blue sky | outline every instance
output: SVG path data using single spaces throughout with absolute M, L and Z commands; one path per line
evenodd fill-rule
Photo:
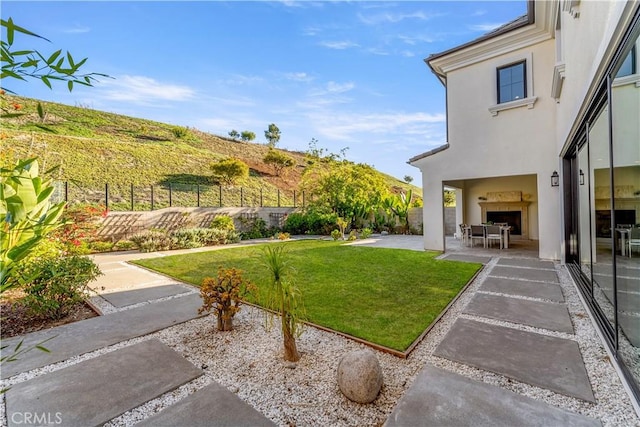
M 54 1 L 36 2 L 22 1 L 2 1 L 2 19 L 12 17 L 15 23 L 49 39 L 50 43 L 26 37 L 17 40 L 15 47 L 34 48 L 49 54 L 60 48 L 71 51 L 76 60 L 89 57 L 83 71 L 106 73 L 114 79 L 103 79 L 92 88 L 77 87 L 70 94 L 63 84 L 51 90 L 40 82 L 12 83 L 8 87 L 22 96 L 91 108 L 190 127 L 225 136 L 231 129 L 253 131 L 261 143 L 269 123 L 275 123 L 283 133 L 278 147 L 305 152 L 311 139 L 316 137 L 319 146 L 337 154 L 345 146 L 348 160 L 366 163 L 401 179 L 408 174 L 420 183 L 420 171 L 406 164 L 409 158 L 446 142 L 444 89 L 422 59 L 473 39 L 526 12 L 526 1 L 461 2 L 413 1 L 292 1 L 106 2 Z

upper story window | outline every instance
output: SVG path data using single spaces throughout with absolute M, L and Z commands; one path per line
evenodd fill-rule
M 522 61 L 517 63 L 498 68 L 497 71 L 498 104 L 523 99 L 527 97 L 526 68 L 526 61 Z

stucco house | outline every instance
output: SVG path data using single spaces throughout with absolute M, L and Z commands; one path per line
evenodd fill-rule
M 456 189 L 456 223 L 509 222 L 514 239 L 538 240 L 539 258 L 561 261 L 573 278 L 636 401 L 640 403 L 640 249 L 632 240 L 632 231 L 640 225 L 640 1 L 605 1 L 555 0 L 528 2 L 528 13 L 480 38 L 424 59 L 431 70 L 446 88 L 447 141 L 444 145 L 413 157 L 408 162 L 422 171 L 424 242 L 425 249 L 447 251 L 444 224 L 443 188 Z

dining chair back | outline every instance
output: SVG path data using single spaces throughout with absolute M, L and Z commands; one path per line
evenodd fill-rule
M 501 227 L 497 225 L 488 225 L 484 228 L 486 228 L 486 235 L 487 245 L 491 246 L 490 245 L 492 241 L 496 241 L 496 239 L 499 243 L 500 249 L 502 249 L 503 245 L 501 233 Z
M 485 227 L 481 225 L 471 225 L 470 228 L 470 234 L 469 236 L 472 247 L 474 243 L 474 240 L 480 240 L 483 242 L 483 246 L 486 247 L 486 242 Z

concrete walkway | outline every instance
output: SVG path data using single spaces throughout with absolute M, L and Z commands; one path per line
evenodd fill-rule
M 492 260 L 488 276 L 463 312 L 480 320 L 458 319 L 434 352 L 437 356 L 492 372 L 562 394 L 593 402 L 593 394 L 576 341 L 490 323 L 496 321 L 573 334 L 570 320 L 553 263 L 524 258 L 495 258 L 461 253 L 446 255 L 447 259 L 486 263 Z M 6 394 L 6 414 L 20 413 L 25 410 L 56 413 L 62 407 L 65 412 L 64 425 L 99 425 L 201 375 L 201 371 L 169 347 L 156 340 L 147 340 L 49 373 L 39 372 L 35 378 L 18 383 Z M 93 258 L 105 274 L 93 285 L 103 298 L 117 308 L 117 312 L 2 342 L 3 344 L 14 345 L 20 340 L 33 344 L 52 336 L 57 338 L 47 343 L 51 353 L 31 351 L 14 364 L 3 366 L 3 379 L 60 361 L 62 361 L 197 317 L 197 308 L 202 304 L 195 288 L 126 263 L 128 260 L 170 255 L 193 251 L 141 254 L 137 252 L 96 255 Z M 598 421 L 546 405 L 545 403 L 426 365 L 386 422 L 389 426 L 418 426 L 419 425 L 599 425 Z M 214 383 L 144 421 L 145 425 L 270 425 L 273 424 L 234 394 Z M 369 246 L 421 250 L 421 236 L 385 236 L 356 243 Z M 212 413 L 220 421 L 218 424 L 212 424 Z M 145 380 L 147 377 L 158 377 L 156 382 Z M 97 375 L 106 379 L 102 382 L 95 380 Z
M 520 325 L 572 335 L 573 328 L 553 263 L 533 259 L 499 258 L 495 265 L 490 266 L 488 276 L 462 312 L 479 319 L 458 318 L 434 352 L 436 356 L 484 370 L 561 394 L 591 402 L 595 400 L 577 341 L 529 331 L 518 327 Z M 385 426 L 546 426 L 554 425 L 598 426 L 600 421 L 553 407 L 545 403 L 427 365 L 397 405 Z M 507 322 L 508 326 L 496 325 L 493 320 Z

